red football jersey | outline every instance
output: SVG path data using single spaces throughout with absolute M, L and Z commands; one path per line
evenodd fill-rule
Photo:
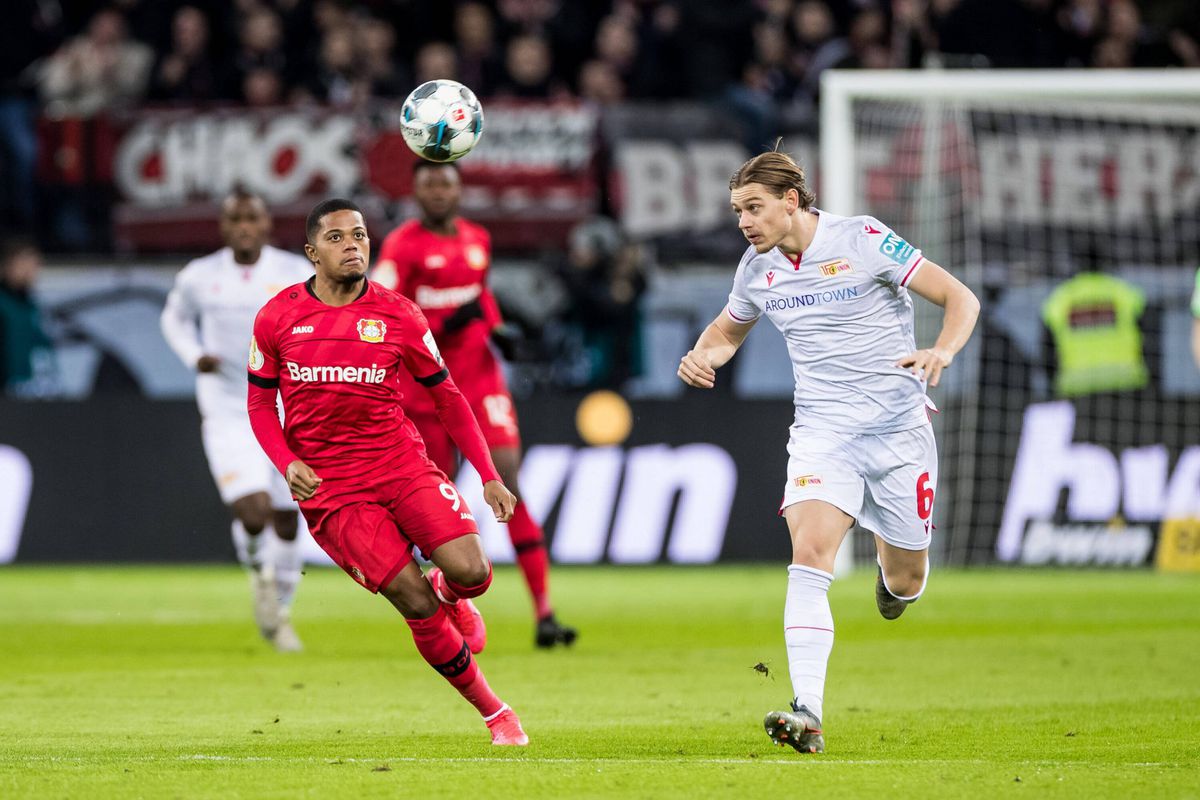
M 424 462 L 424 445 L 402 408 L 401 373 L 409 374 L 428 387 L 448 380 L 448 374 L 426 320 L 415 304 L 401 295 L 365 280 L 363 291 L 356 300 L 342 307 L 328 306 L 315 297 L 308 283 L 298 284 L 279 293 L 259 311 L 254 326 L 249 365 L 249 382 L 262 389 L 280 389 L 284 410 L 284 434 L 288 448 L 324 478 L 354 477 L 367 478 L 413 457 Z
M 441 347 L 447 352 L 464 347 L 487 347 L 490 332 L 501 320 L 497 304 L 487 285 L 487 276 L 491 261 L 490 235 L 483 227 L 459 217 L 455 222 L 457 235 L 442 236 L 426 228 L 417 220 L 410 220 L 391 232 L 384 241 L 376 262 L 390 261 L 396 265 L 395 290 L 414 301 L 426 316 Z M 478 298 L 484 318 L 474 320 L 458 331 L 447 333 L 443 330 L 444 323 L 458 308 Z

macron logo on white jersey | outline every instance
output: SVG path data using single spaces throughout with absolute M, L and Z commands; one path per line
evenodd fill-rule
M 291 379 L 298 382 L 307 382 L 330 383 L 335 382 L 381 384 L 386 376 L 386 369 L 378 368 L 374 363 L 370 367 L 336 366 L 301 366 L 289 360 L 286 364 Z
M 311 325 L 307 325 L 305 326 L 294 326 L 291 332 L 293 335 L 300 334 L 309 334 L 314 332 L 314 327 Z

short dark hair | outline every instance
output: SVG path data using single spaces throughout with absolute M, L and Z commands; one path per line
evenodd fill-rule
M 414 176 L 422 170 L 440 167 L 449 167 L 458 173 L 460 170 L 459 165 L 455 162 L 440 162 L 419 158 L 413 163 L 412 173 Z
M 319 202 L 309 213 L 306 220 L 306 239 L 310 244 L 314 243 L 316 236 L 320 229 L 322 218 L 331 213 L 344 210 L 353 211 L 362 214 L 361 208 L 352 201 L 340 198 L 331 198 Z

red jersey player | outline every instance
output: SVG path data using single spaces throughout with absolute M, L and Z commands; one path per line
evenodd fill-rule
M 529 743 L 514 712 L 494 695 L 472 655 L 483 648 L 486 632 L 470 598 L 484 593 L 493 576 L 473 517 L 451 480 L 428 459 L 419 435 L 403 409 L 400 375 L 410 375 L 430 390 L 439 420 L 484 480 L 484 498 L 500 522 L 509 521 L 516 498 L 502 484 L 472 411 L 451 379 L 423 314 L 411 300 L 365 279 L 371 246 L 360 209 L 348 200 L 326 200 L 308 215 L 306 254 L 317 270 L 314 278 L 281 291 L 258 312 L 250 345 L 248 410 L 253 431 L 273 464 L 284 474 L 316 541 L 334 561 L 369 591 L 381 593 L 405 616 L 420 654 L 479 710 L 492 734 L 493 744 L 522 745 Z M 436 565 L 426 580 L 413 557 L 414 545 Z M 281 429 L 276 407 L 276 393 L 282 394 L 285 422 Z
M 499 363 L 488 342 L 502 321 L 497 304 L 486 283 L 491 254 L 490 236 L 484 228 L 458 216 L 462 187 L 457 165 L 418 161 L 414 168 L 414 195 L 420 210 L 421 219 L 409 221 L 390 233 L 383 243 L 373 279 L 414 300 L 427 317 L 438 345 L 477 417 L 504 483 L 520 498 L 517 479 L 521 458 L 520 439 L 514 406 Z M 542 530 L 519 498 L 508 531 L 521 569 L 534 603 L 537 620 L 534 643 L 541 648 L 574 642 L 577 631 L 558 622 L 548 596 L 548 561 Z M 446 473 L 454 475 L 458 448 L 438 423 L 432 399 L 411 385 L 416 401 L 405 406 L 424 440 L 431 459 Z

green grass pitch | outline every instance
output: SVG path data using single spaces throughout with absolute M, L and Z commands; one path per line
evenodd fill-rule
M 518 710 L 534 743 L 526 749 L 493 749 L 475 712 L 419 658 L 400 617 L 337 571 L 310 568 L 294 616 L 307 652 L 284 657 L 265 648 L 252 628 L 247 580 L 235 567 L 7 568 L 0 571 L 0 798 L 596 797 L 1053 798 L 1200 797 L 1200 579 L 1149 572 L 935 571 L 926 596 L 897 622 L 884 622 L 873 607 L 873 574 L 865 571 L 835 582 L 831 597 L 837 628 L 826 698 L 827 755 L 805 756 L 771 746 L 760 725 L 763 714 L 791 698 L 781 631 L 786 572 L 779 567 L 558 569 L 552 577 L 560 615 L 583 632 L 572 651 L 535 652 L 527 600 L 517 572 L 503 568 L 480 605 L 489 622 L 489 646 L 480 659 L 495 690 Z

